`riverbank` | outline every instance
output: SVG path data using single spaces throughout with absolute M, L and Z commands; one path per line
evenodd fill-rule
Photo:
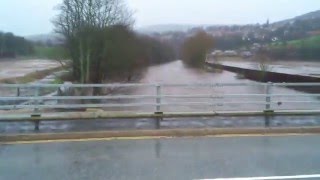
M 291 59 L 293 60 L 271 60 L 263 62 L 262 62 L 265 69 L 269 71 L 281 73 L 285 73 L 290 74 L 306 76 L 320 77 L 320 62 L 299 60 L 295 59 Z M 261 64 L 262 63 L 257 60 L 240 58 L 241 57 L 220 57 L 216 60 L 211 59 L 207 62 L 212 62 L 224 65 L 257 70 L 261 70 Z

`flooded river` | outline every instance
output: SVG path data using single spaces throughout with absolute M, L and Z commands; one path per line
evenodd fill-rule
M 149 67 L 142 78 L 140 79 L 139 83 L 176 83 L 180 84 L 205 83 L 252 83 L 254 82 L 246 79 L 237 78 L 237 74 L 226 71 L 208 72 L 204 70 L 190 68 L 185 66 L 182 61 L 175 61 L 166 64 Z M 221 99 L 205 98 L 194 98 L 190 99 L 182 98 L 164 98 L 161 103 L 179 103 L 181 105 L 161 106 L 161 111 L 168 112 L 204 112 L 225 111 L 264 110 L 265 104 L 245 104 L 253 101 L 265 102 L 265 96 L 252 98 L 225 98 Z M 147 119 L 130 119 L 120 120 L 112 119 L 107 121 L 103 120 L 91 121 L 77 121 L 41 122 L 41 132 L 62 132 L 79 131 L 128 129 L 153 129 L 155 126 L 153 120 Z M 230 127 L 263 127 L 265 123 L 264 117 L 226 117 L 204 118 L 184 118 L 183 121 L 173 118 L 168 118 L 160 124 L 162 128 L 185 128 Z M 161 90 L 163 95 L 212 95 L 241 94 L 265 94 L 265 87 L 257 86 L 244 86 L 242 87 L 195 87 L 191 88 L 173 87 L 165 87 Z M 285 118 L 277 117 L 272 118 L 271 126 L 301 126 L 316 125 L 320 124 L 318 116 L 313 116 L 306 118 L 302 118 L 298 116 L 290 116 Z M 22 133 L 33 132 L 34 128 L 34 123 L 22 123 L 9 123 L 0 125 L 0 133 L 13 133 L 18 132 Z M 135 88 L 127 88 L 121 89 L 115 94 L 122 95 L 156 95 L 156 87 L 137 87 Z M 318 109 L 318 104 L 305 103 L 301 104 L 291 104 L 282 103 L 272 105 L 272 109 L 300 109 Z M 133 108 L 128 107 L 107 109 L 105 110 L 119 111 L 152 112 L 156 111 L 155 105 Z M 104 101 L 103 103 L 117 104 L 124 103 L 156 103 L 156 98 L 149 99 L 141 99 L 121 101 L 117 100 L 111 101 Z M 294 101 L 312 101 L 319 102 L 319 99 L 308 97 L 295 97 L 290 97 L 273 98 L 272 101 L 277 102 L 282 102 L 287 100 Z M 278 94 L 287 94 L 300 95 L 304 93 L 291 89 L 273 87 L 272 92 Z M 188 102 L 205 102 L 213 104 L 219 102 L 236 102 L 239 104 L 226 104 L 218 106 L 209 105 L 196 105 L 198 106 L 182 105 Z
M 241 111 L 256 110 L 263 111 L 266 107 L 266 86 L 220 86 L 216 87 L 208 86 L 195 86 L 185 87 L 161 86 L 161 95 L 170 97 L 162 97 L 160 110 L 164 112 L 202 112 L 225 111 Z M 208 70 L 196 68 L 191 68 L 185 65 L 180 59 L 166 64 L 152 66 L 148 68 L 137 83 L 146 84 L 200 84 L 233 83 L 254 83 L 253 81 L 242 78 L 235 73 L 222 70 Z M 272 104 L 271 108 L 277 110 L 290 110 L 294 109 L 301 110 L 307 110 L 318 109 L 320 100 L 315 97 L 301 97 L 295 96 L 305 94 L 303 92 L 292 89 L 280 87 L 272 87 L 271 92 L 272 94 L 294 95 L 293 96 L 272 97 Z M 105 108 L 108 111 L 123 111 L 146 112 L 156 112 L 156 97 L 150 97 L 142 99 L 103 100 L 102 104 L 145 104 L 147 105 L 137 107 Z M 135 87 L 118 89 L 111 94 L 118 95 L 157 95 L 157 90 L 156 86 L 139 86 Z M 291 103 L 289 104 L 283 101 L 311 101 L 317 103 Z M 171 96 L 203 96 L 200 98 L 173 97 Z M 222 97 L 226 95 L 244 95 L 240 96 Z M 245 96 L 249 94 L 254 94 L 257 96 L 251 97 Z M 29 95 L 22 90 L 21 92 L 24 96 Z M 28 89 L 32 96 L 35 91 Z M 1 90 L 2 94 L 5 95 L 5 91 Z M 12 92 L 15 97 L 16 90 Z
M 237 74 L 226 71 L 216 71 L 210 72 L 202 69 L 198 69 L 187 67 L 182 61 L 178 60 L 170 63 L 149 67 L 147 71 L 139 83 L 182 84 L 189 84 L 206 83 L 210 84 L 219 83 L 247 83 L 254 82 L 249 80 L 240 78 Z M 164 98 L 161 103 L 167 104 L 170 103 L 175 103 L 175 105 L 162 106 L 161 110 L 166 112 L 177 111 L 199 111 L 203 112 L 212 111 L 224 111 L 261 110 L 265 108 L 265 103 L 266 97 L 240 98 L 232 97 L 220 99 L 208 98 Z M 189 87 L 185 88 L 181 87 L 165 87 L 161 89 L 163 95 L 212 95 L 217 96 L 231 94 L 265 94 L 266 90 L 264 86 L 239 86 L 235 87 L 231 86 L 225 87 Z M 282 101 L 313 101 L 318 102 L 318 99 L 310 97 L 282 97 L 272 98 L 275 103 L 272 107 L 274 109 L 284 110 L 293 108 L 300 109 L 316 109 L 320 104 L 303 104 L 299 103 L 293 104 L 287 104 Z M 136 88 L 127 89 L 124 91 L 119 94 L 142 95 L 156 95 L 156 87 L 138 87 Z M 291 89 L 286 88 L 272 87 L 272 93 L 277 94 L 296 95 L 304 93 Z M 132 111 L 155 111 L 155 106 L 131 108 Z M 211 104 L 220 103 L 216 106 L 204 105 L 182 105 L 187 102 L 198 103 L 198 102 L 213 103 Z M 156 103 L 155 99 L 144 100 L 126 101 L 126 103 Z M 221 103 L 236 103 L 234 104 L 219 104 Z M 251 102 L 256 104 L 246 104 Z M 257 104 L 254 102 L 258 102 L 262 104 Z
M 34 72 L 60 67 L 61 65 L 58 61 L 41 59 L 20 60 L 15 60 L 11 59 L 13 60 L 1 60 L 0 65 L 0 80 L 12 78 L 21 77 Z

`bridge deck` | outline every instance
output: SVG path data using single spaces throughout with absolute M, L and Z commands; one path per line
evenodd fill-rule
M 123 180 L 176 179 L 186 180 L 243 177 L 260 177 L 289 176 L 304 175 L 305 179 L 319 174 L 320 163 L 319 159 L 320 135 L 302 136 L 250 137 L 192 138 L 155 139 L 143 140 L 130 140 L 98 141 L 68 142 L 19 145 L 0 145 L 0 179 L 53 179 L 76 179 L 80 180 L 95 179 Z

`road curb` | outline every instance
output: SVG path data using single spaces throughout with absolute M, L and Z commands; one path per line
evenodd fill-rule
M 225 128 L 203 129 L 178 129 L 156 130 L 141 130 L 119 131 L 108 131 L 86 132 L 62 133 L 48 133 L 26 134 L 0 135 L 0 143 L 4 144 L 8 143 L 12 143 L 22 141 L 26 142 L 39 141 L 69 140 L 89 139 L 110 138 L 128 138 L 151 137 L 191 137 L 214 136 L 222 136 L 224 135 L 229 136 L 258 135 L 264 136 L 265 135 L 275 135 L 298 134 L 320 134 L 320 127 L 300 127 L 298 128 Z

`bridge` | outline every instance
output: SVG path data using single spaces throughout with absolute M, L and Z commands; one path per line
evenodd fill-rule
M 59 179 L 63 180 L 76 179 L 82 180 L 91 179 L 107 179 L 111 180 L 128 179 L 138 180 L 161 179 L 182 179 L 195 180 L 200 179 L 235 180 L 242 179 L 246 180 L 293 179 L 307 180 L 312 179 L 319 179 L 319 148 L 320 140 L 319 135 L 279 135 L 275 135 L 228 136 L 171 138 L 165 137 L 115 138 L 86 139 L 51 141 L 46 140 L 34 142 L 19 142 L 0 145 L 0 179 Z
M 118 179 L 265 179 L 316 179 L 320 177 L 318 169 L 319 149 L 319 134 L 320 94 L 294 90 L 297 87 L 302 88 L 319 87 L 320 83 L 238 83 L 200 84 L 73 84 L 55 85 L 33 84 L 0 84 L 0 90 L 10 89 L 11 94 L 0 97 L 0 127 L 7 129 L 0 133 L 0 159 L 4 162 L 0 164 L 0 179 Z M 50 132 L 48 122 L 61 127 L 69 123 L 73 127 L 82 124 L 90 129 L 85 131 Z M 155 124 L 144 129 L 134 127 L 130 129 L 122 128 L 130 126 L 134 123 Z M 108 124 L 121 125 L 120 129 L 98 129 Z M 26 123 L 32 123 L 35 128 L 31 131 L 23 134 Z M 10 133 L 11 123 L 18 129 L 18 133 Z M 137 94 L 136 88 L 149 89 L 142 94 Z M 207 122 L 198 128 L 197 124 Z M 177 128 L 174 124 L 184 124 Z M 189 88 L 193 91 L 182 91 Z M 12 169 L 17 170 L 13 174 Z

